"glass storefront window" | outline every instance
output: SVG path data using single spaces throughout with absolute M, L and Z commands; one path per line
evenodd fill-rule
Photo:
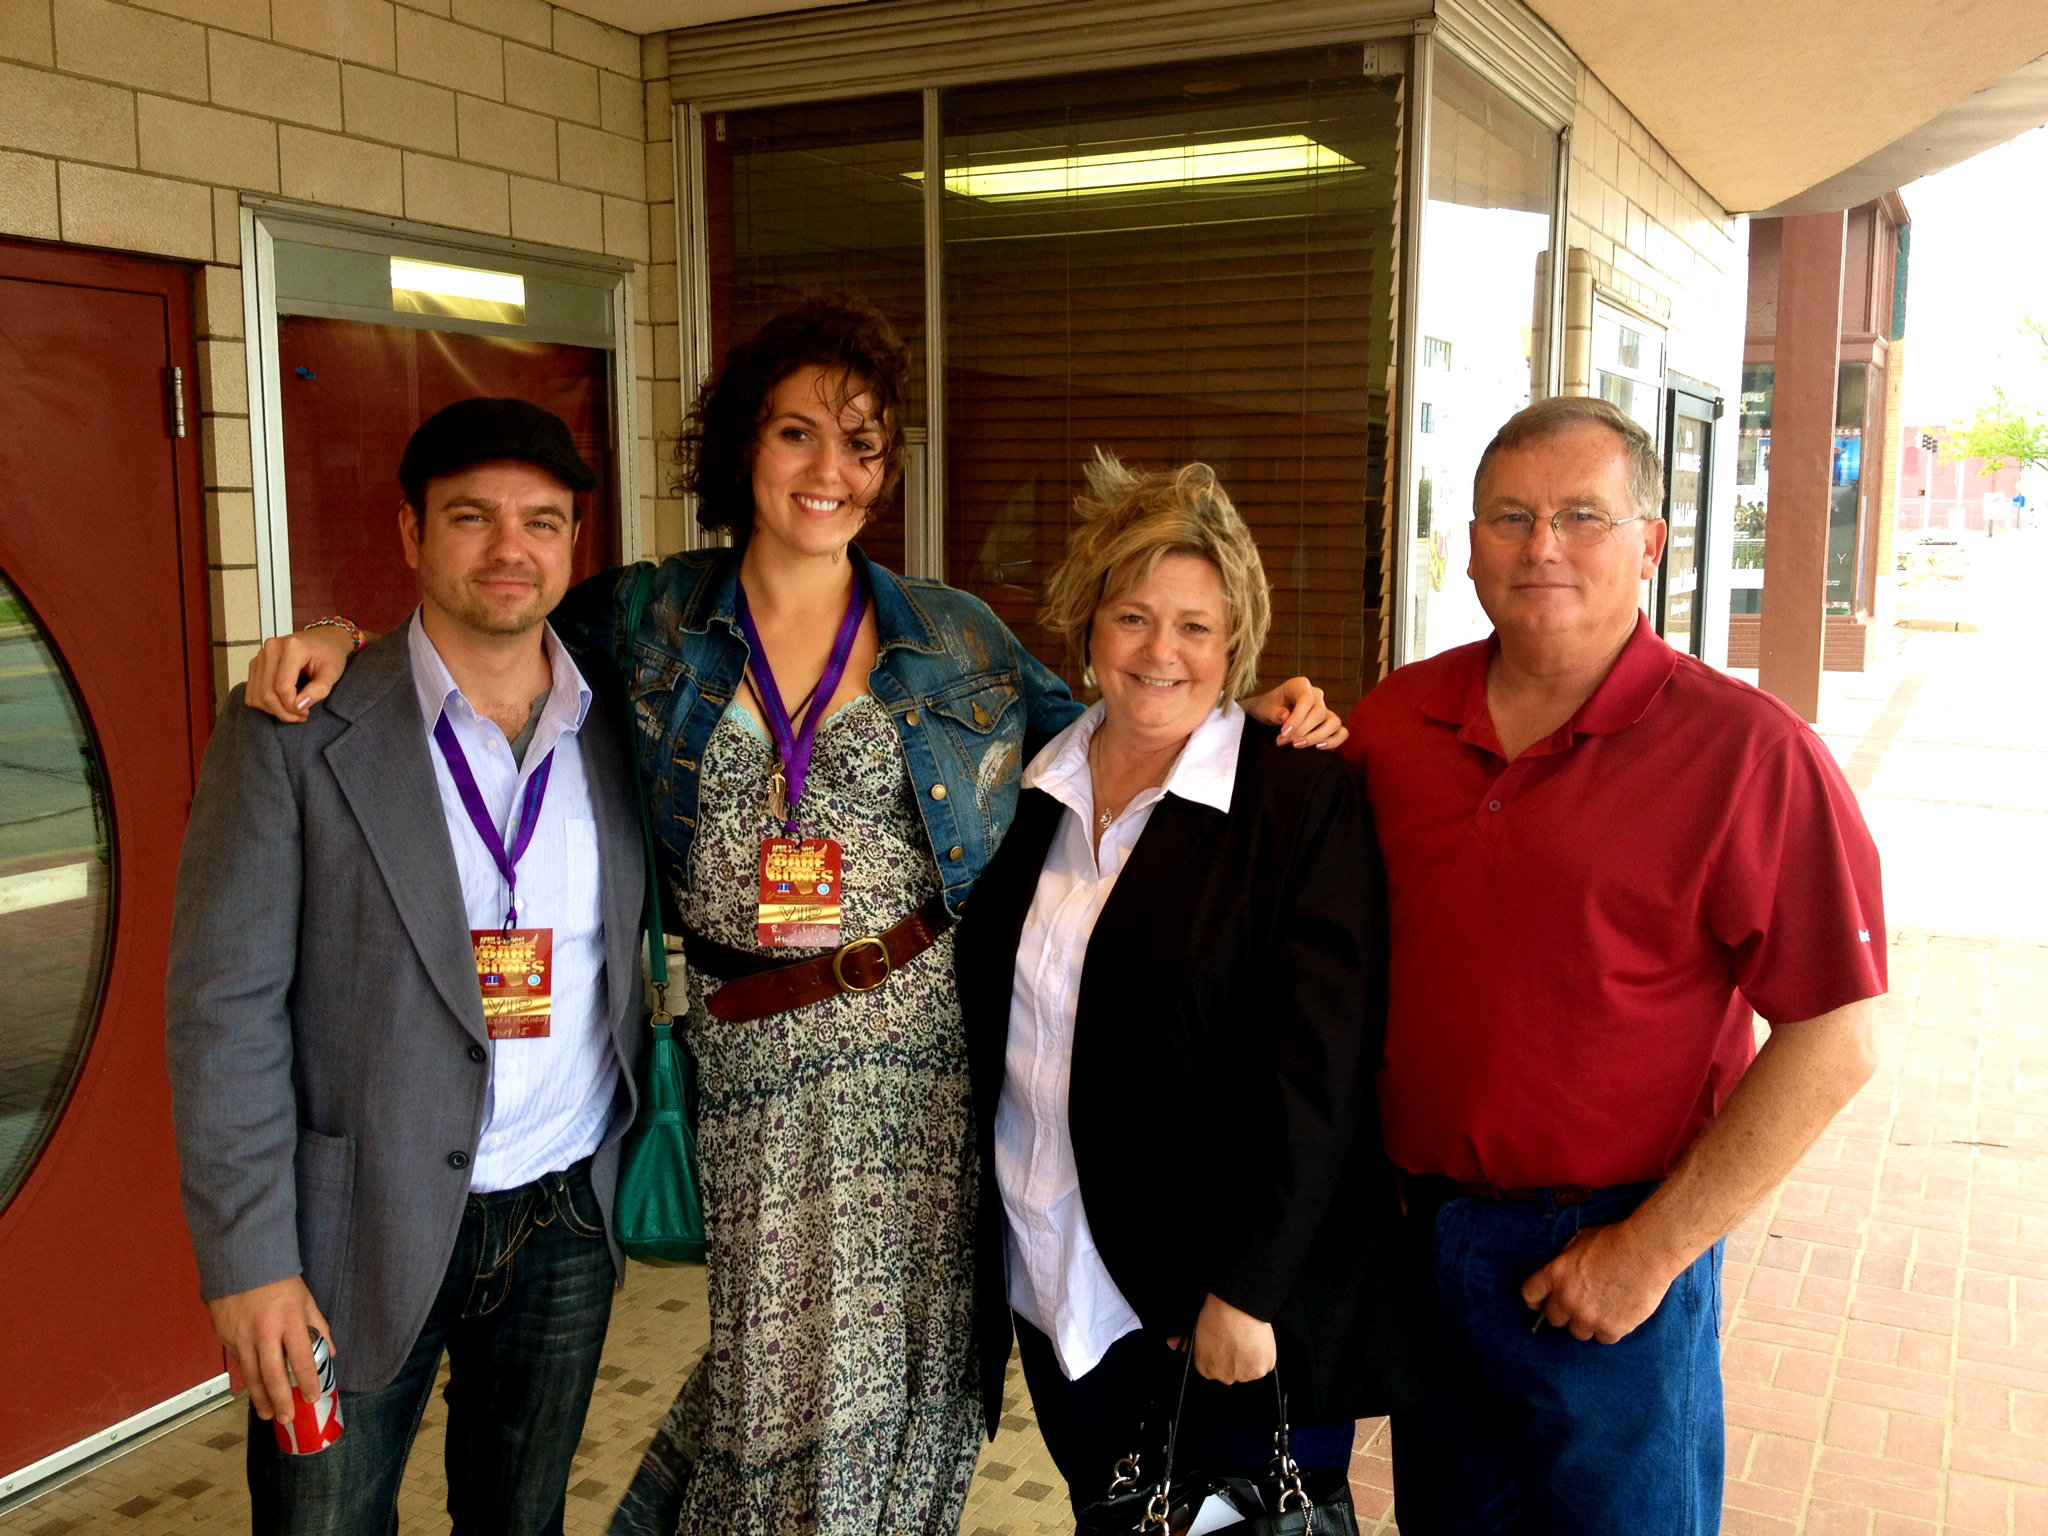
M 1869 364 L 1842 364 L 1838 371 L 1836 428 L 1830 485 L 1830 505 L 1826 568 L 1826 612 L 1846 616 L 1854 611 L 1859 584 L 1860 504 L 1863 475 L 1864 426 L 1867 404 Z
M 912 353 L 905 415 L 913 450 L 905 484 L 914 495 L 922 461 L 916 450 L 926 427 L 923 98 L 915 93 L 862 100 L 714 114 L 705 121 L 706 219 L 710 260 L 710 321 L 713 359 L 755 331 L 774 311 L 811 290 L 858 292 L 888 314 Z M 865 553 L 899 571 L 906 555 L 902 497 L 876 510 L 858 540 Z
M 1864 430 L 1870 399 L 1870 365 L 1852 362 L 1838 367 L 1836 427 L 1830 484 L 1826 582 L 1826 612 L 1837 615 L 1853 614 L 1862 577 L 1860 503 L 1863 472 Z M 1769 364 L 1748 364 L 1743 370 L 1732 583 L 1732 612 L 1754 614 L 1762 611 L 1768 506 L 1774 367 Z
M 1615 405 L 1650 433 L 1653 441 L 1660 441 L 1660 413 L 1664 384 L 1664 333 L 1603 303 L 1595 303 L 1593 326 L 1592 357 L 1596 394 Z
M 13 587 L 0 576 L 0 972 L 10 979 L 8 1006 L 0 1019 L 0 1210 L 10 1201 L 61 1117 L 97 1016 L 112 920 L 112 868 L 102 766 L 73 688 L 39 626 Z
M 1658 595 L 1658 630 L 1675 649 L 1694 655 L 1700 654 L 1699 598 L 1705 557 L 1706 512 L 1714 481 L 1713 403 L 1674 390 L 1667 465 L 1667 540 Z
M 1427 204 L 1420 254 L 1419 326 L 1423 336 L 1443 342 L 1440 365 L 1422 366 L 1413 385 L 1419 420 L 1426 411 L 1432 430 L 1417 434 L 1406 570 L 1408 659 L 1418 659 L 1487 635 L 1491 628 L 1464 573 L 1468 562 L 1474 471 L 1483 448 L 1503 421 L 1532 401 L 1550 298 L 1548 277 L 1558 160 L 1558 136 L 1441 46 L 1433 51 Z
M 1034 651 L 1056 667 L 1068 660 L 1036 620 L 1044 580 L 1063 553 L 1083 463 L 1099 447 L 1147 468 L 1200 460 L 1213 465 L 1258 539 L 1273 589 L 1274 621 L 1262 669 L 1268 679 L 1306 672 L 1338 698 L 1355 698 L 1376 671 L 1387 379 L 1394 313 L 1395 223 L 1401 104 L 1399 77 L 1363 78 L 1356 47 L 948 90 L 944 97 L 948 581 L 982 596 Z

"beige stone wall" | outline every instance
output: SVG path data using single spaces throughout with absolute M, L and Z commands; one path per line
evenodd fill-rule
M 1595 75 L 1582 66 L 1572 142 L 1567 228 L 1568 268 L 1564 368 L 1566 393 L 1587 392 L 1591 296 L 1600 290 L 1667 328 L 1667 368 L 1715 386 L 1728 402 L 1716 435 L 1717 465 L 1707 533 L 1710 570 L 1702 618 L 1709 662 L 1725 664 L 1729 588 L 1715 573 L 1727 563 L 1733 535 L 1734 467 L 1747 287 L 1747 223 L 1730 215 L 1675 161 Z
M 0 0 L 0 233 L 175 258 L 196 264 L 200 386 L 217 683 L 238 678 L 259 635 L 241 283 L 238 199 L 244 190 L 630 259 L 635 265 L 642 538 L 661 548 L 653 431 L 662 378 L 674 389 L 673 195 L 662 39 L 643 39 L 534 0 Z

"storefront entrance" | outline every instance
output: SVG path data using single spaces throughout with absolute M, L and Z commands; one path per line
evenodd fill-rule
M 177 857 L 209 717 L 205 558 L 197 447 L 199 406 L 188 276 L 180 267 L 0 241 L 0 977 L 0 1362 L 0 1503 L 109 1441 L 225 1388 L 222 1357 L 197 1294 L 197 1275 L 179 1208 L 164 1056 L 164 974 Z

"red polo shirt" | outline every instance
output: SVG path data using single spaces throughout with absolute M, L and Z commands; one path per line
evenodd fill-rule
M 1485 684 L 1493 640 L 1400 668 L 1356 706 L 1345 753 L 1361 770 L 1386 862 L 1392 943 L 1388 1029 L 1380 1089 L 1387 1149 L 1399 1167 L 1512 1188 L 1570 1183 L 1604 1186 L 1666 1175 L 1725 1100 L 1754 1053 L 1751 1009 L 1772 1021 L 1804 1020 L 1886 990 L 1885 940 L 1877 852 L 1839 768 L 1815 734 L 1774 698 L 1674 651 L 1641 622 L 1613 670 L 1567 725 L 1508 765 L 1488 713 Z

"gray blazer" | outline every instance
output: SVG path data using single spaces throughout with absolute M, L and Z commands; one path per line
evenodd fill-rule
M 463 900 L 409 662 L 403 627 L 367 648 L 305 725 L 286 725 L 244 706 L 239 686 L 214 727 L 182 851 L 168 979 L 168 1055 L 184 1205 L 207 1300 L 301 1274 L 334 1330 L 340 1387 L 357 1392 L 387 1385 L 417 1339 L 452 1255 L 488 1097 L 488 1046 Z M 642 1043 L 639 939 L 646 874 L 624 738 L 596 680 L 580 738 L 599 836 L 606 955 L 605 998 L 630 1093 Z M 628 1104 L 623 1101 L 591 1170 L 608 1225 Z

